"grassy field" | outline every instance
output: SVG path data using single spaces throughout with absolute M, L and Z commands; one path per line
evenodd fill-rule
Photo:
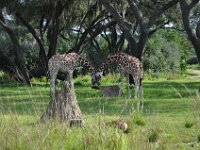
M 91 150 L 110 150 L 114 149 L 131 150 L 176 150 L 187 150 L 200 149 L 200 98 L 198 94 L 200 79 L 190 79 L 186 78 L 173 80 L 159 79 L 149 80 L 145 80 L 143 85 L 144 93 L 144 111 L 139 113 L 135 110 L 138 99 L 126 99 L 129 96 L 121 97 L 117 97 L 109 98 L 103 97 L 99 90 L 91 89 L 90 84 L 90 78 L 86 76 L 75 79 L 75 89 L 77 96 L 78 102 L 84 117 L 85 125 L 83 128 L 70 128 L 64 123 L 53 120 L 43 123 L 38 123 L 39 118 L 44 112 L 47 105 L 50 100 L 49 85 L 46 86 L 44 81 L 32 80 L 32 87 L 24 86 L 15 82 L 0 80 L 0 150 L 9 149 L 59 149 L 67 150 L 69 149 L 80 150 L 84 149 Z M 120 117 L 123 118 L 129 126 L 129 133 L 125 134 L 121 131 L 115 128 L 105 125 L 105 122 L 111 121 Z M 117 81 L 113 81 L 111 76 L 107 76 L 102 80 L 103 85 L 114 85 Z M 126 100 L 128 101 L 128 105 L 124 105 Z M 126 94 L 126 89 L 124 84 L 124 91 Z

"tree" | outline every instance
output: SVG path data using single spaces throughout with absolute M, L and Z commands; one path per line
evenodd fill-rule
M 2 53 L 3 58 L 8 62 L 9 62 L 7 68 L 13 68 L 14 73 L 15 72 L 16 72 L 16 76 L 15 77 L 19 80 L 28 85 L 30 85 L 29 76 L 29 74 L 25 64 L 25 61 L 24 54 L 21 47 L 18 39 L 13 30 L 8 23 L 7 24 L 3 15 L 3 11 L 4 10 L 0 11 L 0 24 L 6 32 L 10 38 L 10 39 L 12 42 L 15 52 L 16 56 L 15 59 L 15 63 L 14 63 L 10 60 L 9 59 L 6 55 Z M 11 69 L 8 70 L 13 70 Z
M 57 42 L 60 28 L 60 23 L 61 17 L 66 6 L 70 7 L 72 3 L 72 1 L 65 1 L 57 0 L 55 1 L 44 1 L 41 3 L 38 1 L 27 2 L 26 5 L 20 5 L 20 7 L 15 6 L 15 10 L 14 12 L 16 16 L 20 21 L 28 30 L 33 36 L 37 42 L 39 46 L 39 65 L 40 67 L 32 71 L 30 75 L 35 76 L 35 73 L 40 76 L 41 74 L 44 75 L 46 74 L 48 68 L 47 65 L 48 59 L 52 57 L 55 54 L 57 46 Z M 22 10 L 28 11 L 27 8 L 32 8 L 30 7 L 35 6 L 39 11 L 33 15 L 37 18 L 33 20 L 34 22 L 32 25 L 29 22 L 29 15 L 25 15 L 25 13 L 21 13 Z M 49 43 L 48 48 L 48 52 L 46 55 L 46 51 L 45 49 L 47 40 Z M 39 35 L 37 32 L 38 29 L 37 25 L 39 25 Z M 47 38 L 45 41 L 44 36 L 46 34 L 47 34 Z M 40 74 L 37 73 L 40 71 Z M 40 12 L 40 14 L 37 13 Z M 42 9 L 45 8 L 44 10 Z
M 188 4 L 186 0 L 180 0 L 180 5 L 182 16 L 183 25 L 188 36 L 188 37 L 192 44 L 195 50 L 197 57 L 197 58 L 200 64 L 200 35 L 199 37 L 200 33 L 200 20 L 197 20 L 196 29 L 196 31 L 194 32 L 191 25 L 190 15 L 193 8 L 197 5 L 199 5 L 199 0 L 194 0 L 189 3 Z
M 80 53 L 84 50 L 84 46 L 90 43 L 96 48 L 98 47 L 98 43 L 95 39 L 102 31 L 116 24 L 114 21 L 110 22 L 106 24 L 105 23 L 107 16 L 105 16 L 105 11 L 98 11 L 97 2 L 93 3 L 87 0 L 83 1 L 76 0 L 76 2 L 80 2 L 84 5 L 76 5 L 75 1 L 70 0 L 42 1 L 43 2 L 37 1 L 15 1 L 14 3 L 5 1 L 1 1 L 2 18 L 8 20 L 6 16 L 10 16 L 13 21 L 12 24 L 15 27 L 19 26 L 23 26 L 27 29 L 26 32 L 30 32 L 36 42 L 39 49 L 37 55 L 37 59 L 35 67 L 30 70 L 24 69 L 28 75 L 26 79 L 28 82 L 30 78 L 35 77 L 39 77 L 42 75 L 46 75 L 47 69 L 47 65 L 48 59 L 52 57 L 59 50 L 59 46 L 66 44 L 71 43 L 71 47 L 65 50 L 60 50 L 63 52 L 70 52 L 74 51 Z M 21 51 L 21 56 L 26 55 L 24 51 L 19 48 Z M 58 77 L 64 79 L 59 73 Z M 13 34 L 15 36 L 16 33 L 14 31 Z M 24 65 L 26 61 L 24 57 Z M 4 28 L 3 24 L 0 25 Z M 38 11 L 31 11 L 36 10 Z M 22 66 L 26 67 L 25 65 Z
M 17 67 L 24 82 L 28 83 L 30 78 L 46 75 L 48 59 L 57 52 L 67 53 L 70 52 L 84 53 L 88 56 L 90 56 L 94 53 L 103 57 L 108 53 L 113 53 L 117 51 L 124 51 L 140 58 L 143 54 L 148 39 L 160 29 L 165 27 L 165 25 L 173 24 L 174 25 L 178 24 L 177 7 L 175 6 L 180 0 L 154 0 L 150 1 L 142 0 L 138 1 L 134 0 L 117 0 L 113 1 L 102 0 L 98 1 L 84 0 L 47 0 L 41 1 L 37 0 L 31 1 L 24 1 L 18 0 L 14 1 L 10 0 L 3 0 L 0 2 L 1 18 L 1 23 L 0 25 L 7 34 L 6 26 L 13 30 L 12 37 L 16 36 L 12 43 L 15 47 L 16 53 L 14 53 L 17 63 L 9 58 L 9 54 L 7 49 L 4 50 L 4 55 Z M 22 50 L 23 45 L 20 41 L 16 42 L 16 39 L 19 40 L 19 36 L 15 31 L 18 27 L 23 28 L 25 33 L 32 37 L 35 44 L 35 53 L 34 58 L 28 57 L 28 49 Z M 199 29 L 199 25 L 197 25 L 196 31 L 196 37 L 198 37 Z M 59 73 L 59 79 L 65 79 Z M 28 41 L 30 41 L 24 34 L 24 38 Z M 27 64 L 31 62 L 34 62 L 34 65 Z M 4 67 L 5 71 L 8 67 Z M 77 5 L 78 2 L 81 5 Z M 2 57 L 4 60 L 6 57 Z M 28 60 L 34 59 L 34 61 Z
M 130 9 L 131 13 L 134 17 L 135 18 L 134 22 L 129 22 L 125 17 L 121 16 L 111 4 L 106 0 L 100 0 L 100 2 L 111 15 L 112 15 L 113 19 L 117 21 L 118 25 L 124 34 L 126 39 L 127 39 L 129 45 L 129 49 L 131 50 L 132 55 L 137 56 L 135 57 L 141 58 L 142 55 L 149 36 L 157 30 L 159 28 L 154 28 L 154 26 L 158 27 L 162 25 L 162 26 L 169 22 L 170 21 L 165 22 L 166 20 L 163 21 L 158 25 L 157 19 L 162 15 L 169 9 L 178 3 L 178 0 L 169 1 L 164 3 L 159 1 L 159 5 L 157 4 L 156 6 L 157 1 L 155 1 L 155 5 L 154 12 L 153 10 L 149 16 L 149 14 L 144 17 L 142 11 L 138 6 L 140 4 L 144 6 L 146 5 L 148 8 L 148 6 L 153 7 L 153 3 L 149 4 L 148 3 L 147 1 L 146 3 L 143 1 L 139 2 L 132 0 L 127 0 L 129 9 Z M 137 34 L 139 35 L 137 41 L 134 37 L 132 33 L 134 25 L 134 24 L 139 26 L 139 31 Z M 146 10 L 149 11 L 149 10 L 150 9 Z

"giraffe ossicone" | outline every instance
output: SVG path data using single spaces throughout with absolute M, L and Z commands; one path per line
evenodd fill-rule
M 97 85 L 95 84 L 100 84 L 101 79 L 104 69 L 106 69 L 109 65 L 114 64 L 118 67 L 120 74 L 120 87 L 119 96 L 121 96 L 122 92 L 123 79 L 125 74 L 126 74 L 127 83 L 129 98 L 131 97 L 131 94 L 129 80 L 129 73 L 133 77 L 135 85 L 134 84 L 135 94 L 135 98 L 141 97 L 143 96 L 142 89 L 143 70 L 143 65 L 141 61 L 137 58 L 121 52 L 111 55 L 109 55 L 104 62 L 100 64 L 100 65 L 93 75 L 92 78 L 92 85 L 95 86 Z

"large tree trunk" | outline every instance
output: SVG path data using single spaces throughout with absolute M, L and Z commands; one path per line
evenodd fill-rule
M 72 125 L 83 126 L 84 122 L 82 118 L 81 110 L 80 109 L 77 103 L 77 101 L 74 89 L 73 82 L 71 85 L 68 81 L 64 81 L 63 84 L 62 88 L 60 92 L 56 91 L 56 99 L 52 99 L 47 107 L 46 112 L 42 115 L 41 119 L 42 121 L 47 120 L 53 118 L 60 121 L 66 121 L 70 126 Z
M 183 24 L 189 39 L 191 42 L 195 50 L 198 61 L 200 64 L 200 39 L 199 34 L 200 26 L 199 28 L 200 24 L 199 26 L 200 23 L 198 23 L 196 29 L 196 33 L 194 33 L 194 31 L 192 29 L 190 22 L 190 12 L 193 7 L 198 4 L 199 0 L 196 0 L 192 1 L 189 5 L 186 0 L 180 0 L 180 5 L 182 16 L 182 18 Z
M 22 82 L 28 85 L 30 85 L 29 74 L 28 70 L 27 69 L 25 64 L 24 53 L 22 50 L 17 37 L 11 27 L 7 24 L 6 23 L 3 16 L 2 12 L 0 12 L 0 24 L 7 33 L 11 40 L 13 44 L 15 51 L 16 58 L 15 56 L 15 62 L 16 64 L 19 69 L 19 74 L 20 74 L 22 78 Z
M 18 81 L 23 81 L 23 78 L 21 74 L 20 73 L 19 69 L 15 63 L 13 63 L 11 59 L 5 54 L 4 53 L 2 49 L 0 47 L 0 69 L 7 73 L 13 78 Z

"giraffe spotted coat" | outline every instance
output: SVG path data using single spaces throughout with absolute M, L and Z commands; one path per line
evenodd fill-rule
M 125 74 L 126 74 L 127 84 L 129 95 L 130 98 L 131 96 L 129 80 L 129 74 L 133 77 L 135 85 L 135 98 L 140 97 L 142 97 L 142 88 L 143 70 L 143 65 L 141 61 L 137 58 L 121 52 L 113 55 L 108 56 L 106 60 L 101 64 L 92 78 L 92 82 L 93 86 L 100 83 L 101 77 L 105 68 L 109 67 L 109 65 L 113 65 L 113 64 L 117 66 L 119 70 L 120 74 L 120 89 L 119 96 L 121 96 L 122 90 L 123 79 Z
M 50 78 L 50 89 L 51 97 L 54 98 L 55 98 L 55 94 L 56 88 L 55 82 L 57 77 L 58 72 L 61 71 L 65 72 L 67 73 L 66 80 L 69 81 L 72 86 L 73 86 L 73 73 L 76 68 L 80 66 L 86 67 L 90 72 L 93 72 L 94 69 L 90 61 L 89 61 L 82 56 L 76 53 L 69 53 L 67 54 L 57 54 L 53 56 L 53 57 L 49 59 L 48 65 L 48 69 Z

